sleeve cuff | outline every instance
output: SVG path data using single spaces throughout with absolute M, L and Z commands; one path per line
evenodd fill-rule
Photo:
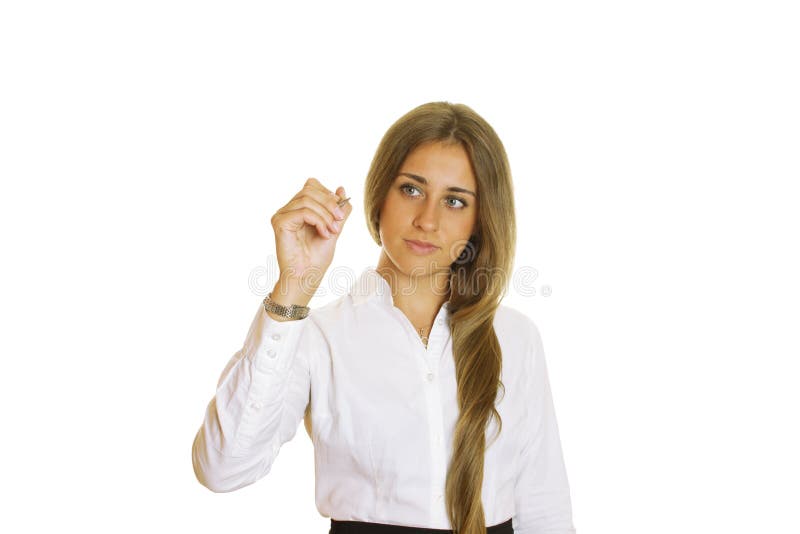
M 256 369 L 262 372 L 280 372 L 286 368 L 290 362 L 293 351 L 297 346 L 299 339 L 310 317 L 287 321 L 278 321 L 269 316 L 264 308 L 263 303 L 259 303 L 259 307 L 253 320 L 243 347 L 244 356 L 254 362 Z

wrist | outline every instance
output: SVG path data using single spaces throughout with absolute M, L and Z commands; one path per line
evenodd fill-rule
M 293 305 L 306 307 L 307 306 L 317 289 L 297 279 L 286 278 L 280 277 L 270 293 L 270 299 L 276 303 L 287 307 Z

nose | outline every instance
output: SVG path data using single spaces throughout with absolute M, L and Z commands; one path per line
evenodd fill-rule
M 438 230 L 439 222 L 439 214 L 438 207 L 433 199 L 429 199 L 421 206 L 415 217 L 414 224 L 416 226 L 425 232 L 434 232 Z

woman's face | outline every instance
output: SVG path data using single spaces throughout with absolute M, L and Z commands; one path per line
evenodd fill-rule
M 406 275 L 428 275 L 438 272 L 449 271 L 450 266 L 457 258 L 476 229 L 477 215 L 477 184 L 467 152 L 460 144 L 446 145 L 438 141 L 421 144 L 407 156 L 390 188 L 380 211 L 379 232 L 384 254 L 399 271 Z M 430 248 L 416 246 L 409 241 L 426 242 L 432 244 Z

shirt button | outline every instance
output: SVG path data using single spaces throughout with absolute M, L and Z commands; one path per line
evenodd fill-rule
M 276 334 L 278 333 L 271 335 L 272 340 L 277 341 L 279 341 L 281 337 L 280 334 Z
M 428 373 L 426 379 L 430 382 L 432 382 L 434 378 L 434 374 L 432 373 Z
M 269 358 L 274 359 L 276 355 L 276 353 L 274 349 L 270 349 L 266 351 L 266 354 Z
M 261 403 L 255 402 L 253 404 L 252 402 L 250 406 L 252 407 L 252 408 L 257 410 L 261 408 L 262 407 Z

